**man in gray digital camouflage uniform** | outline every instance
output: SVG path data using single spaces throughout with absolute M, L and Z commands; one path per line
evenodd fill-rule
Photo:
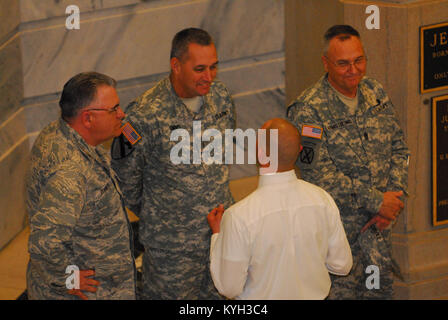
M 30 259 L 27 272 L 27 289 L 29 299 L 135 299 L 135 267 L 132 253 L 131 230 L 117 178 L 110 166 L 110 156 L 100 144 L 121 134 L 121 121 L 124 117 L 115 88 L 115 80 L 105 75 L 91 72 L 76 75 L 65 84 L 59 104 L 61 108 L 61 118 L 45 127 L 38 137 L 31 151 L 31 164 L 26 183 L 28 196 L 27 203 L 30 227 L 29 247 Z M 66 272 L 71 270 L 80 270 L 72 274 Z
M 393 297 L 393 281 L 390 232 L 391 225 L 397 217 L 404 205 L 400 198 L 406 193 L 407 186 L 408 150 L 391 101 L 380 84 L 375 80 L 365 76 L 367 59 L 358 32 L 350 26 L 338 25 L 330 28 L 325 35 L 325 48 L 322 60 L 327 73 L 312 87 L 304 91 L 288 108 L 287 115 L 290 121 L 297 125 L 302 134 L 303 149 L 297 162 L 300 169 L 302 178 L 321 187 L 331 194 L 340 209 L 341 216 L 353 254 L 353 269 L 347 277 L 332 277 L 333 285 L 328 299 L 389 299 Z M 371 274 L 375 276 L 379 275 L 379 279 L 367 278 Z
M 124 135 L 114 141 L 112 148 L 113 165 L 119 175 L 127 206 L 140 218 L 139 239 L 145 249 L 143 257 L 143 287 L 141 299 L 216 299 L 220 297 L 213 285 L 209 271 L 209 241 L 211 234 L 205 217 L 218 203 L 228 207 L 234 202 L 229 187 L 228 166 L 223 164 L 207 164 L 201 158 L 201 149 L 209 143 L 201 142 L 201 131 L 214 128 L 224 135 L 225 129 L 235 129 L 234 104 L 224 84 L 215 80 L 218 64 L 216 49 L 209 34 L 202 29 L 190 28 L 178 32 L 173 39 L 170 60 L 171 72 L 169 76 L 144 93 L 129 105 L 126 111 L 128 123 Z M 183 131 L 186 143 L 180 164 L 177 151 L 178 138 L 172 140 L 170 135 Z M 193 130 L 193 120 L 196 127 L 201 129 Z

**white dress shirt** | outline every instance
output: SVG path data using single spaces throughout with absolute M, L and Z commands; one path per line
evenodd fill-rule
M 220 227 L 220 233 L 214 233 L 211 239 L 210 260 L 211 274 L 215 285 L 219 292 L 228 298 L 247 299 L 323 299 L 328 295 L 331 283 L 328 271 L 339 276 L 348 274 L 352 265 L 352 254 L 340 218 L 338 208 L 329 194 L 320 188 L 297 178 L 295 172 L 291 171 L 260 176 L 259 184 L 257 190 L 225 211 Z

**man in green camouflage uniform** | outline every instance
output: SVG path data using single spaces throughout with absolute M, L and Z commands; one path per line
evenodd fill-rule
M 200 29 L 190 28 L 181 31 L 173 38 L 170 76 L 160 81 L 156 86 L 144 93 L 129 105 L 126 112 L 130 127 L 127 134 L 115 140 L 112 149 L 113 165 L 119 175 L 127 206 L 140 218 L 139 239 L 145 248 L 143 259 L 143 286 L 142 299 L 216 299 L 220 297 L 213 285 L 209 271 L 209 240 L 211 235 L 206 218 L 209 211 L 219 204 L 229 207 L 233 202 L 229 187 L 228 165 L 218 163 L 207 164 L 200 157 L 201 151 L 208 143 L 201 142 L 201 131 L 214 128 L 223 135 L 226 129 L 235 129 L 234 104 L 224 84 L 214 80 L 217 73 L 217 57 L 215 47 L 208 33 Z M 189 139 L 182 155 L 184 161 L 176 165 L 179 154 L 174 151 L 179 142 L 170 138 L 174 132 L 183 132 Z
M 333 285 L 328 299 L 390 299 L 393 295 L 393 281 L 390 232 L 391 225 L 403 207 L 401 199 L 407 187 L 408 150 L 391 101 L 379 83 L 371 78 L 365 77 L 366 59 L 358 32 L 348 25 L 338 25 L 330 28 L 325 35 L 326 46 L 322 59 L 327 73 L 312 87 L 304 91 L 289 107 L 287 113 L 289 120 L 296 124 L 301 131 L 303 148 L 297 163 L 300 169 L 302 178 L 321 187 L 331 194 L 340 209 L 342 219 L 353 254 L 353 269 L 347 277 L 332 276 Z M 380 275 L 376 282 L 373 277 Z
M 121 134 L 121 121 L 124 117 L 115 88 L 115 80 L 105 75 L 91 72 L 78 74 L 66 83 L 60 99 L 61 119 L 53 122 L 42 130 L 31 151 L 31 164 L 26 183 L 28 197 L 27 201 L 30 227 L 29 247 L 30 259 L 27 271 L 27 289 L 29 299 L 135 299 L 135 267 L 132 252 L 131 231 L 117 178 L 110 165 L 110 155 L 99 144 Z M 73 266 L 79 270 L 75 279 L 69 271 Z

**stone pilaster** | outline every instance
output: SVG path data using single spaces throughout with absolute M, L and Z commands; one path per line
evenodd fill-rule
M 334 0 L 302 1 L 286 0 L 286 66 L 286 89 L 289 100 L 298 94 L 297 87 L 300 91 L 309 86 L 324 72 L 320 60 L 323 32 L 333 24 L 350 24 L 360 32 L 368 58 L 367 74 L 379 80 L 383 85 L 393 101 L 411 153 L 409 172 L 409 196 L 406 200 L 405 208 L 393 229 L 393 254 L 401 268 L 403 279 L 396 279 L 396 299 L 405 299 L 448 298 L 448 235 L 446 226 L 436 227 L 432 226 L 431 195 L 431 107 L 428 102 L 432 96 L 447 94 L 448 90 L 419 94 L 419 27 L 448 21 L 448 0 L 392 0 L 388 1 Z M 380 13 L 380 29 L 367 30 L 365 23 L 367 18 L 366 7 L 372 4 L 378 6 Z M 328 9 L 332 7 L 333 11 L 318 12 L 319 7 Z M 307 47 L 314 57 L 306 56 Z M 301 39 L 305 39 L 303 43 L 290 43 Z M 287 9 L 295 7 L 295 13 Z M 308 15 L 314 15 L 308 19 L 302 19 Z M 292 50 L 299 50 L 299 55 Z

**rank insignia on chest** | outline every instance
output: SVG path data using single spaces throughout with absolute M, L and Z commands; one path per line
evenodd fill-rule
M 141 137 L 137 132 L 128 121 L 122 128 L 122 132 L 123 134 L 129 142 L 133 145 L 138 142 L 141 138 Z

